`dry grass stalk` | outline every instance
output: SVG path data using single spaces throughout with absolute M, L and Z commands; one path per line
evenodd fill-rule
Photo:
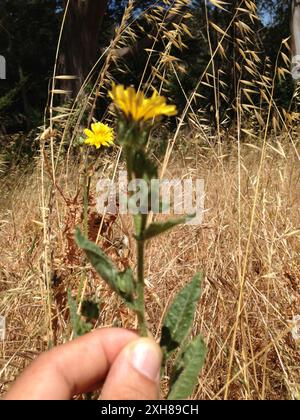
M 249 0 L 241 2 L 227 28 L 221 28 L 207 16 L 207 35 L 211 57 L 192 92 L 185 92 L 186 106 L 178 120 L 175 135 L 169 136 L 166 154 L 160 163 L 162 176 L 204 178 L 206 185 L 206 222 L 200 227 L 182 227 L 169 234 L 163 250 L 156 241 L 150 245 L 147 272 L 147 310 L 154 336 L 158 336 L 162 318 L 173 294 L 199 269 L 205 272 L 204 291 L 195 322 L 195 330 L 204 332 L 209 351 L 207 363 L 194 397 L 206 399 L 297 399 L 300 392 L 299 351 L 289 332 L 288 320 L 300 312 L 299 181 L 300 177 L 298 115 L 277 108 L 273 94 L 274 78 L 285 77 L 289 65 L 286 39 L 282 44 L 276 68 L 272 70 L 268 61 L 262 61 L 252 27 L 258 19 L 255 3 Z M 8 320 L 7 340 L 1 344 L 0 390 L 2 394 L 14 378 L 34 357 L 50 345 L 65 342 L 71 335 L 65 291 L 71 287 L 74 293 L 83 293 L 79 286 L 84 277 L 86 296 L 97 296 L 101 302 L 101 314 L 96 326 L 109 325 L 135 326 L 135 320 L 91 270 L 87 276 L 80 253 L 72 245 L 72 229 L 82 218 L 82 182 L 84 161 L 74 162 L 71 153 L 73 141 L 81 134 L 83 120 L 87 115 L 91 120 L 99 95 L 105 95 L 112 78 L 111 71 L 117 59 L 120 71 L 124 71 L 117 51 L 136 41 L 132 19 L 133 6 L 130 2 L 115 38 L 92 70 L 76 100 L 69 106 L 54 106 L 55 88 L 51 93 L 50 128 L 41 138 L 41 153 L 30 173 L 17 170 L 0 181 L 0 243 L 2 251 L 0 266 L 0 314 L 6 315 Z M 179 81 L 182 68 L 173 52 L 184 47 L 184 36 L 188 34 L 186 0 L 176 0 L 170 12 L 179 17 L 171 32 L 166 30 L 168 17 L 162 8 L 146 11 L 145 16 L 155 28 L 140 86 L 149 91 L 154 84 L 167 93 L 170 75 Z M 133 250 L 123 240 L 132 230 L 126 218 L 111 220 L 105 215 L 99 218 L 91 208 L 89 221 L 92 234 L 122 268 L 132 261 Z M 229 134 L 225 132 L 221 118 L 217 113 L 220 99 L 229 101 L 229 88 L 223 79 L 224 71 L 215 67 L 215 57 L 226 54 L 226 43 L 233 25 L 236 29 L 236 89 L 234 102 L 229 104 L 236 115 L 237 124 Z M 204 86 L 212 88 L 218 133 L 214 134 L 202 111 L 198 112 L 197 101 Z M 103 155 L 101 168 L 91 165 L 91 174 L 113 175 L 120 164 L 120 151 Z M 85 94 L 85 87 L 95 75 L 96 81 L 91 92 Z M 65 143 L 70 147 L 66 165 L 61 152 Z M 219 33 L 216 47 L 210 41 L 212 31 Z M 153 59 L 158 41 L 163 43 L 164 49 Z M 191 130 L 184 129 L 187 116 L 191 122 Z M 215 6 L 226 7 L 221 1 L 213 0 Z M 246 24 L 245 9 L 248 15 Z

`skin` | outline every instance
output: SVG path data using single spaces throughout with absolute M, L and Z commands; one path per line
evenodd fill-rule
M 159 375 L 153 380 L 148 371 L 152 360 L 156 358 L 157 362 L 161 363 L 161 353 L 157 344 L 151 339 L 140 339 L 134 332 L 122 329 L 108 328 L 97 330 L 78 339 L 53 349 L 43 354 L 34 361 L 15 382 L 5 397 L 6 400 L 67 400 L 78 394 L 94 391 L 102 387 L 101 400 L 139 400 L 144 399 L 149 400 L 158 399 L 159 391 Z M 136 360 L 136 346 L 141 343 L 147 346 L 149 359 L 145 372 L 136 368 L 132 359 Z

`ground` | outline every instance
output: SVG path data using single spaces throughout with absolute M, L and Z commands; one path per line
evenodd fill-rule
M 146 291 L 148 323 L 153 335 L 158 339 L 164 314 L 174 294 L 199 271 L 203 273 L 203 290 L 194 324 L 193 334 L 202 333 L 208 346 L 208 355 L 193 399 L 298 399 L 300 394 L 300 351 L 291 333 L 290 320 L 300 312 L 300 212 L 300 170 L 299 151 L 284 134 L 278 138 L 272 136 L 263 144 L 250 140 L 238 145 L 237 140 L 207 145 L 198 134 L 182 135 L 165 166 L 162 157 L 157 157 L 165 171 L 165 177 L 185 177 L 202 178 L 205 182 L 205 217 L 202 225 L 180 227 L 152 242 L 147 248 Z M 72 334 L 68 313 L 67 290 L 71 289 L 74 296 L 82 294 L 82 286 L 87 297 L 98 297 L 101 311 L 95 327 L 114 325 L 136 327 L 136 319 L 87 265 L 85 259 L 73 242 L 74 227 L 82 221 L 82 195 L 76 195 L 80 173 L 75 162 L 59 162 L 55 188 L 51 187 L 46 155 L 38 155 L 30 167 L 13 169 L 0 179 L 0 244 L 1 248 L 0 271 L 0 314 L 7 317 L 7 339 L 0 344 L 0 393 L 4 393 L 15 378 L 32 360 L 51 345 L 65 342 Z M 131 224 L 128 218 L 101 217 L 91 209 L 89 217 L 90 237 L 96 239 L 120 267 L 135 263 Z M 100 170 L 110 174 L 113 169 L 114 155 L 108 154 L 100 165 Z M 162 394 L 166 387 L 163 380 Z

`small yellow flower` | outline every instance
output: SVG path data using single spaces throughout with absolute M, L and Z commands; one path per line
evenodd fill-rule
M 113 129 L 108 126 L 108 125 L 98 122 L 91 124 L 91 130 L 89 129 L 85 129 L 84 132 L 87 137 L 87 138 L 84 143 L 91 146 L 95 146 L 98 149 L 102 146 L 108 147 L 112 145 L 114 141 L 114 138 Z
M 119 109 L 125 114 L 127 118 L 131 118 L 135 121 L 146 121 L 162 115 L 169 116 L 173 116 L 177 114 L 177 110 L 175 105 L 167 105 L 165 97 L 159 95 L 156 90 L 150 98 L 146 98 L 143 92 L 136 92 L 133 87 L 126 88 L 122 85 L 115 85 L 113 82 L 112 90 L 109 95 Z

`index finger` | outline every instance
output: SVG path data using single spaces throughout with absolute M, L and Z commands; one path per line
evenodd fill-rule
M 37 358 L 25 371 L 16 382 L 6 396 L 5 400 L 63 400 L 72 398 L 74 395 L 90 391 L 96 388 L 105 378 L 116 357 L 124 347 L 132 341 L 137 340 L 137 335 L 133 332 L 124 329 L 116 328 L 108 328 L 95 331 L 71 342 L 53 349 Z

